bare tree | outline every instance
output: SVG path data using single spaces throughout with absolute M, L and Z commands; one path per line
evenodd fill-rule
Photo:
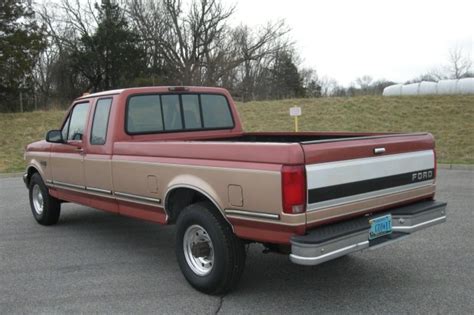
M 256 84 L 264 82 L 261 78 L 266 75 L 266 71 L 275 60 L 278 52 L 292 48 L 293 44 L 289 40 L 283 37 L 290 31 L 283 20 L 273 23 L 267 23 L 263 28 L 253 31 L 250 27 L 241 25 L 234 30 L 234 36 L 236 43 L 236 52 L 240 58 L 241 64 L 239 68 L 241 87 L 239 93 L 244 101 L 256 98 L 255 92 L 257 91 Z
M 169 18 L 165 9 L 163 1 L 147 0 L 130 0 L 125 2 L 125 9 L 129 15 L 129 17 L 132 27 L 134 27 L 141 38 L 143 48 L 146 54 L 147 64 L 152 85 L 161 84 L 173 84 L 172 72 L 174 73 L 166 61 L 168 57 L 164 55 L 163 46 L 163 42 L 167 40 L 167 34 L 169 37 L 168 25 L 170 25 Z
M 79 45 L 80 39 L 92 41 L 92 35 L 97 28 L 98 20 L 94 10 L 94 6 L 92 0 L 62 0 L 59 3 L 53 2 L 44 3 L 38 10 L 41 22 L 46 26 L 50 45 L 48 49 L 52 55 L 54 51 L 56 56 L 63 64 L 67 63 L 70 53 L 79 50 Z M 88 90 L 98 82 L 103 74 L 103 70 L 96 67 L 91 71 L 83 71 L 86 69 L 78 69 L 80 76 L 69 76 L 68 80 L 70 80 L 71 86 L 82 86 L 78 89 L 82 91 Z M 89 67 L 89 64 L 84 64 L 83 67 Z
M 49 103 L 53 88 L 53 75 L 54 65 L 58 58 L 59 54 L 57 49 L 58 48 L 50 44 L 40 55 L 33 71 L 33 77 L 35 88 L 35 109 L 37 109 L 37 103 L 43 104 L 47 104 Z
M 321 86 L 321 95 L 327 97 L 327 96 L 331 96 L 333 95 L 336 88 L 339 88 L 339 85 L 337 81 L 333 78 L 326 76 L 324 76 L 320 78 L 319 83 Z
M 153 72 L 161 72 L 168 76 L 167 82 L 182 84 L 222 85 L 244 96 L 244 100 L 254 98 L 255 84 L 257 77 L 262 76 L 262 69 L 268 69 L 277 51 L 292 45 L 282 37 L 289 31 L 284 22 L 268 23 L 264 27 L 254 30 L 246 26 L 239 26 L 233 29 L 227 25 L 227 21 L 234 11 L 234 7 L 226 8 L 217 0 L 200 0 L 192 2 L 187 10 L 180 0 L 128 0 L 127 9 L 133 24 L 141 34 L 148 57 Z
M 49 105 L 53 102 L 62 101 L 61 98 L 65 98 L 64 101 L 68 100 L 78 94 L 69 89 L 76 85 L 74 78 L 65 67 L 67 60 L 66 53 L 70 46 L 74 46 L 78 36 L 73 28 L 69 23 L 69 19 L 62 13 L 62 4 L 50 2 L 46 2 L 36 6 L 37 17 L 40 24 L 42 24 L 46 31 L 47 48 L 40 54 L 38 62 L 33 70 L 33 74 L 35 86 L 35 102 L 37 102 L 42 106 Z M 58 90 L 60 95 L 58 100 Z
M 451 78 L 455 79 L 459 79 L 465 77 L 471 70 L 472 64 L 473 62 L 469 55 L 465 53 L 461 47 L 454 47 L 449 52 L 449 65 L 447 66 L 447 70 Z
M 298 56 L 287 36 L 289 29 L 284 21 L 269 22 L 261 27 L 253 28 L 243 25 L 232 28 L 226 23 L 234 11 L 234 7 L 225 7 L 220 0 L 195 0 L 185 3 L 181 0 L 125 0 L 120 2 L 120 11 L 125 13 L 127 27 L 136 35 L 132 43 L 138 48 L 141 62 L 140 71 L 120 73 L 107 73 L 107 59 L 110 53 L 100 50 L 108 37 L 101 25 L 103 18 L 100 8 L 93 0 L 56 0 L 60 2 L 46 3 L 38 9 L 43 24 L 48 30 L 49 45 L 35 71 L 36 84 L 46 102 L 54 90 L 69 99 L 86 90 L 95 90 L 108 87 L 109 75 L 126 77 L 127 82 L 136 85 L 161 85 L 168 84 L 225 86 L 243 100 L 264 99 L 273 98 L 277 93 L 281 98 L 290 95 L 275 85 L 294 86 L 300 96 L 304 78 L 300 76 Z M 319 95 L 319 84 L 314 79 L 310 86 Z M 287 71 L 286 77 L 275 75 L 278 71 Z M 101 41 L 97 41 L 97 34 L 102 30 L 103 37 Z
M 209 57 L 210 52 L 219 49 L 219 44 L 226 30 L 226 20 L 234 11 L 234 7 L 228 8 L 224 7 L 221 3 L 215 0 L 202 0 L 193 2 L 190 7 L 187 13 L 183 13 L 183 6 L 181 0 L 164 0 L 163 4 L 167 17 L 166 21 L 167 31 L 165 35 L 164 40 L 160 43 L 164 58 L 172 67 L 178 71 L 178 78 L 181 84 L 200 84 L 203 80 L 202 69 L 207 67 L 207 62 L 206 57 Z
M 362 77 L 357 78 L 355 82 L 358 87 L 363 90 L 369 88 L 372 82 L 373 82 L 373 78 L 371 76 L 367 75 L 363 75 Z

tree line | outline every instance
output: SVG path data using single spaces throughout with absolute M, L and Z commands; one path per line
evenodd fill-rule
M 299 67 L 299 58 L 288 35 L 289 28 L 284 21 L 269 22 L 257 29 L 244 25 L 231 27 L 228 22 L 236 7 L 226 7 L 218 0 L 196 0 L 189 3 L 178 0 L 125 0 L 120 2 L 103 0 L 99 3 L 80 0 L 63 0 L 34 7 L 24 0 L 2 0 L 0 32 L 4 32 L 0 46 L 2 50 L 2 72 L 0 110 L 5 111 L 45 108 L 51 104 L 65 104 L 84 93 L 127 87 L 158 85 L 193 85 L 222 86 L 229 89 L 237 99 L 242 101 L 313 96 L 320 96 L 320 89 L 314 72 L 306 72 L 306 78 Z
M 257 29 L 244 24 L 229 26 L 229 20 L 234 13 L 235 7 L 227 7 L 219 0 L 123 0 L 119 1 L 103 0 L 99 3 L 89 0 L 60 0 L 33 6 L 30 0 L 1 0 L 0 5 L 0 111 L 18 111 L 67 106 L 70 101 L 86 92 L 94 92 L 118 88 L 157 85 L 192 85 L 221 86 L 229 89 L 237 100 L 242 101 L 304 97 L 374 95 L 382 93 L 383 88 L 394 83 L 386 80 L 374 80 L 369 76 L 361 76 L 349 88 L 341 87 L 334 79 L 319 77 L 315 69 L 303 68 L 295 44 L 290 38 L 290 29 L 284 21 L 270 21 Z M 452 70 L 456 76 L 470 75 L 471 63 L 463 57 L 462 52 L 457 51 L 451 54 Z

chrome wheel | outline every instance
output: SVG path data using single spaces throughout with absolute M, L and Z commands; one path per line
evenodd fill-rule
M 33 185 L 32 194 L 33 205 L 35 212 L 39 215 L 41 215 L 43 213 L 44 201 L 42 193 L 40 188 L 38 184 Z
M 186 261 L 188 265 L 195 274 L 200 276 L 204 276 L 210 273 L 214 264 L 214 251 L 212 241 L 209 235 L 205 229 L 199 225 L 193 225 L 188 227 L 183 238 L 183 248 Z

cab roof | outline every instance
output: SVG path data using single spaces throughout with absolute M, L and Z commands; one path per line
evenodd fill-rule
M 172 92 L 220 92 L 227 91 L 223 88 L 216 87 L 190 86 L 151 86 L 147 87 L 139 87 L 119 89 L 98 92 L 89 94 L 85 94 L 75 99 L 78 100 L 92 98 L 110 95 L 117 95 L 123 93 L 123 92 L 132 90 L 138 92 L 152 92 L 150 91 L 159 92 L 163 92 L 167 91 Z

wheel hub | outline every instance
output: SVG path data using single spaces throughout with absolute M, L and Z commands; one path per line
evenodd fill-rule
M 199 242 L 194 244 L 193 244 L 191 248 L 192 255 L 197 258 L 204 257 L 208 257 L 210 254 L 211 249 L 208 243 L 206 242 Z
M 43 213 L 44 201 L 42 193 L 40 188 L 38 184 L 34 185 L 32 193 L 32 197 L 34 209 L 37 214 L 40 215 Z
M 212 241 L 206 230 L 201 225 L 192 225 L 184 232 L 183 245 L 184 255 L 187 263 L 191 270 L 197 275 L 204 276 L 210 273 L 214 265 L 214 250 Z

